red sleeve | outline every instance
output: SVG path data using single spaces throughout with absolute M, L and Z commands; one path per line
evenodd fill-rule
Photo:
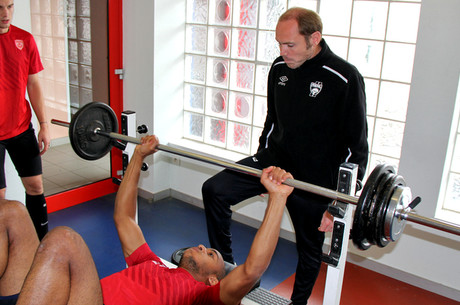
M 146 261 L 152 260 L 164 265 L 159 257 L 154 253 L 151 250 L 147 243 L 145 243 L 142 245 L 133 252 L 130 256 L 126 257 L 125 261 L 128 265 L 129 266 L 133 266 L 142 263 Z
M 29 56 L 30 60 L 29 65 L 29 69 L 28 73 L 29 75 L 38 73 L 39 72 L 43 70 L 44 68 L 41 61 L 40 56 L 34 37 L 31 34 L 29 37 L 30 41 L 29 42 Z
M 208 286 L 197 298 L 196 302 L 193 304 L 203 305 L 207 304 L 220 305 L 225 305 L 220 299 L 220 282 L 217 284 L 212 286 Z

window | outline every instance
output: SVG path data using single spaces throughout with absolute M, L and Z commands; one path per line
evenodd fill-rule
M 67 77 L 66 54 L 66 43 L 65 22 L 63 17 L 64 7 L 62 1 L 53 1 L 55 2 L 34 0 L 30 1 L 31 15 L 31 32 L 34 36 L 40 53 L 44 69 L 39 75 L 43 88 L 43 92 L 46 106 L 51 105 L 51 110 L 48 115 L 53 117 L 68 120 L 67 111 L 67 88 L 66 81 Z M 66 131 L 62 131 L 62 136 L 66 136 Z
M 70 103 L 72 114 L 76 112 L 80 107 L 93 100 L 92 76 L 93 76 L 92 70 L 91 23 L 91 8 L 89 0 L 78 1 L 74 0 L 69 0 L 66 6 L 68 57 Z
M 280 54 L 274 32 L 278 18 L 288 7 L 300 6 L 317 11 L 323 20 L 323 36 L 333 51 L 356 66 L 365 79 L 367 100 L 369 132 L 369 144 L 371 149 L 369 169 L 382 162 L 398 167 L 401 150 L 412 73 L 420 10 L 420 1 L 302 0 L 187 0 L 184 102 L 184 137 L 196 141 L 249 155 L 255 153 L 266 114 L 266 81 L 271 63 Z
M 266 82 L 270 65 L 279 53 L 273 32 L 278 17 L 286 8 L 284 2 L 245 0 L 189 0 L 187 5 L 186 52 L 184 112 L 184 137 L 245 154 L 252 154 L 257 150 L 259 136 L 264 123 L 266 111 Z

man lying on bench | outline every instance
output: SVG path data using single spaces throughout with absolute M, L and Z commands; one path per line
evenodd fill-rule
M 0 200 L 0 295 L 4 297 L 20 293 L 16 304 L 181 304 L 239 304 L 242 299 L 251 289 L 268 267 L 278 240 L 281 221 L 286 201 L 293 188 L 281 183 L 293 176 L 280 168 L 272 167 L 263 170 L 261 181 L 269 193 L 269 198 L 263 221 L 256 235 L 245 263 L 235 268 L 225 277 L 224 262 L 220 253 L 202 245 L 187 249 L 183 254 L 178 269 L 168 269 L 150 249 L 146 242 L 143 234 L 135 219 L 138 185 L 141 167 L 145 157 L 154 153 L 159 142 L 155 136 L 142 137 L 142 144 L 137 145 L 117 194 L 115 202 L 114 219 L 128 268 L 100 280 L 96 268 L 88 248 L 80 235 L 68 227 L 58 227 L 49 232 L 40 244 L 26 210 L 20 202 Z

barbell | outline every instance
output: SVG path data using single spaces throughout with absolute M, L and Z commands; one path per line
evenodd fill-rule
M 284 183 L 298 189 L 302 190 L 335 200 L 356 205 L 351 233 L 353 242 L 360 250 L 365 250 L 374 245 L 385 247 L 388 243 L 398 240 L 408 220 L 409 221 L 450 233 L 460 236 L 460 226 L 441 220 L 421 216 L 411 211 L 421 200 L 418 196 L 413 201 L 410 188 L 406 185 L 403 177 L 397 174 L 392 166 L 384 164 L 378 164 L 369 176 L 359 197 L 349 195 L 323 187 L 293 179 L 287 179 Z M 69 136 L 71 145 L 76 154 L 85 160 L 95 160 L 103 157 L 117 144 L 116 140 L 137 144 L 141 143 L 140 139 L 123 135 L 118 133 L 118 121 L 115 113 L 106 103 L 92 102 L 79 109 L 73 116 L 70 123 L 54 119 L 51 123 L 69 128 Z M 231 161 L 191 150 L 159 144 L 158 150 L 182 156 L 203 162 L 223 167 L 231 170 L 250 175 L 260 177 L 263 171 L 254 168 L 235 163 Z

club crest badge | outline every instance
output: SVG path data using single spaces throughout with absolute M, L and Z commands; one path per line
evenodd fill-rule
M 18 49 L 21 50 L 23 49 L 24 45 L 24 44 L 23 40 L 15 40 L 15 44 Z
M 314 82 L 311 82 L 310 85 L 310 92 L 309 96 L 311 97 L 315 97 L 321 92 L 323 85 L 323 83 L 318 81 Z

